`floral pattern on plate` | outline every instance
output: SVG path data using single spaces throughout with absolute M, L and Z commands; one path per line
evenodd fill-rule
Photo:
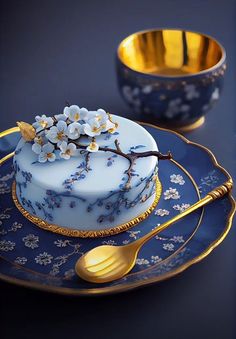
M 65 237 L 41 230 L 24 219 L 15 209 L 11 199 L 11 194 L 6 192 L 11 188 L 12 178 L 11 160 L 1 166 L 0 173 L 0 181 L 7 188 L 2 197 L 0 211 L 0 227 L 1 233 L 0 244 L 2 260 L 1 265 L 1 276 L 20 280 L 24 283 L 53 291 L 56 290 L 62 293 L 67 290 L 72 294 L 90 294 L 90 289 L 93 289 L 93 293 L 106 293 L 125 290 L 156 281 L 162 280 L 179 272 L 193 263 L 211 248 L 216 240 L 221 238 L 230 227 L 230 219 L 234 211 L 234 206 L 230 197 L 226 196 L 205 209 L 205 213 L 201 223 L 201 227 L 197 227 L 201 211 L 191 214 L 185 219 L 167 229 L 151 240 L 142 248 L 137 259 L 137 264 L 132 272 L 120 280 L 100 286 L 81 281 L 75 274 L 74 269 L 75 262 L 80 255 L 91 248 L 103 243 L 107 243 L 112 245 L 128 243 L 137 239 L 169 218 L 175 215 L 188 204 L 193 204 L 197 199 L 196 189 L 186 173 L 171 162 L 164 162 L 160 164 L 159 174 L 163 187 L 163 195 L 155 211 L 144 221 L 131 230 L 112 237 L 91 240 Z M 203 196 L 212 189 L 229 178 L 222 168 L 218 167 L 209 153 L 199 146 L 187 144 L 178 136 L 167 131 L 148 126 L 147 130 L 159 141 L 159 147 L 163 150 L 172 149 L 176 159 L 185 169 L 191 168 L 191 172 Z M 175 190 L 174 196 L 179 195 L 178 200 L 172 197 L 165 199 L 164 193 L 171 188 Z M 181 175 L 184 181 L 183 185 L 171 181 L 171 175 Z M 30 239 L 34 245 L 26 246 L 24 240 L 30 243 Z M 200 160 L 203 166 L 198 166 Z M 211 226 L 214 219 L 214 227 Z

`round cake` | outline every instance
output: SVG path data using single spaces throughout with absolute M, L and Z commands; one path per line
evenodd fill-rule
M 160 194 L 160 185 L 157 174 L 158 170 L 158 150 L 155 140 L 143 127 L 132 121 L 115 115 L 111 115 L 102 110 L 91 112 L 74 105 L 64 108 L 64 113 L 50 118 L 45 116 L 36 117 L 36 122 L 32 125 L 25 123 L 19 123 L 22 136 L 17 146 L 13 162 L 15 170 L 15 182 L 13 186 L 13 197 L 17 207 L 26 217 L 39 226 L 58 233 L 74 236 L 103 236 L 119 232 L 132 226 L 146 217 L 156 205 Z

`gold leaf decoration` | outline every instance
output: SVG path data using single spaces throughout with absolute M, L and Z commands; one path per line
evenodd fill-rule
M 33 126 L 28 123 L 21 121 L 16 123 L 20 129 L 20 132 L 24 140 L 28 141 L 32 141 L 35 137 L 36 136 L 36 132 Z

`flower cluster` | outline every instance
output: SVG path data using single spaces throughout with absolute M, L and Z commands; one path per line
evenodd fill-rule
M 33 138 L 34 142 L 31 149 L 38 155 L 38 161 L 42 163 L 55 161 L 58 158 L 62 158 L 67 160 L 71 157 L 77 155 L 79 146 L 77 143 L 78 139 L 82 136 L 87 136 L 90 142 L 87 148 L 87 152 L 96 152 L 100 149 L 96 141 L 96 137 L 103 133 L 109 133 L 113 134 L 116 130 L 117 124 L 112 121 L 110 115 L 102 109 L 98 109 L 97 111 L 89 111 L 85 108 L 81 108 L 75 104 L 64 108 L 63 114 L 56 115 L 53 117 L 48 117 L 45 115 L 35 117 L 36 122 L 29 126 L 35 128 L 35 134 Z M 24 128 L 26 128 L 28 124 L 24 124 Z M 23 136 L 23 131 L 21 131 Z

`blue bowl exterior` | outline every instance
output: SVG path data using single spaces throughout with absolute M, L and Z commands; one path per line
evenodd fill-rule
M 116 59 L 117 77 L 119 90 L 122 96 L 127 103 L 135 112 L 139 114 L 139 118 L 144 120 L 151 119 L 152 121 L 171 126 L 183 126 L 193 123 L 206 114 L 207 111 L 211 109 L 219 97 L 223 87 L 223 83 L 226 66 L 225 60 L 213 69 L 196 74 L 179 77 L 174 77 L 151 75 L 137 72 L 129 68 L 122 63 L 118 57 Z

